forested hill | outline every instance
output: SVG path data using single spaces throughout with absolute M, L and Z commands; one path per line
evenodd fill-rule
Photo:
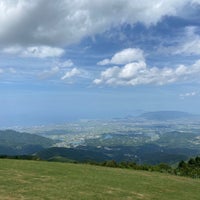
M 7 155 L 14 155 L 19 154 L 17 155 L 24 154 L 31 154 L 36 152 L 44 148 L 46 148 L 52 146 L 54 143 L 54 141 L 50 139 L 40 136 L 34 134 L 24 133 L 19 132 L 11 130 L 1 130 L 0 133 L 0 155 L 6 154 Z

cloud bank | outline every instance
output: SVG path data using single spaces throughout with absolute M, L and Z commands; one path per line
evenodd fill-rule
M 25 47 L 36 46 L 65 46 L 79 41 L 85 37 L 101 33 L 113 27 L 119 26 L 123 24 L 128 24 L 133 25 L 138 22 L 140 22 L 148 26 L 156 24 L 165 16 L 169 16 L 182 15 L 182 8 L 189 4 L 200 3 L 200 0 L 173 0 L 163 1 L 157 0 L 147 1 L 143 0 L 139 2 L 136 0 L 109 0 L 111 1 L 103 0 L 92 0 L 94 1 L 86 0 L 61 0 L 57 1 L 41 0 L 1 0 L 0 5 L 0 27 L 4 27 L 0 31 L 0 44 L 5 47 L 10 47 L 14 45 L 27 46 Z
M 144 85 L 148 84 L 161 85 L 177 82 L 186 81 L 197 80 L 200 74 L 200 60 L 196 61 L 193 65 L 190 66 L 180 65 L 176 67 L 167 67 L 163 68 L 153 67 L 148 67 L 146 63 L 143 59 L 141 59 L 136 62 L 132 62 L 128 63 L 121 67 L 117 66 L 107 68 L 106 70 L 102 71 L 100 77 L 94 80 L 93 82 L 98 85 L 102 84 L 106 85 L 129 86 Z M 114 54 L 118 56 L 118 53 Z M 123 52 L 125 51 L 120 51 Z
M 59 57 L 65 53 L 64 49 L 54 47 L 44 46 L 32 46 L 25 48 L 19 47 L 21 46 L 16 46 L 12 47 L 8 47 L 3 49 L 4 54 L 5 53 L 14 54 L 18 55 L 22 57 L 29 57 L 42 58 L 55 57 Z
M 146 27 L 153 26 L 162 21 L 165 16 L 174 16 L 185 17 L 189 11 L 185 8 L 190 8 L 200 4 L 200 0 L 170 0 L 166 1 L 156 0 L 149 1 L 141 0 L 139 3 L 138 0 L 77 0 L 72 1 L 68 0 L 51 1 L 47 0 L 0 0 L 0 28 L 0 46 L 0 53 L 17 55 L 21 57 L 30 57 L 43 59 L 48 58 L 59 58 L 65 55 L 65 48 L 72 44 L 80 42 L 83 38 L 90 37 L 103 33 L 114 28 L 129 24 L 132 28 L 137 23 L 143 23 Z M 199 61 L 190 66 L 181 65 L 174 67 L 161 68 L 148 66 L 143 50 L 136 48 L 126 48 L 109 58 L 99 61 L 97 65 L 113 65 L 102 72 L 98 78 L 94 80 L 94 84 L 119 85 L 126 85 L 155 84 L 159 85 L 192 79 L 199 74 Z M 187 41 L 183 42 L 175 49 L 173 48 L 172 54 L 200 55 L 200 38 L 193 29 L 188 29 Z M 63 80 L 78 76 L 83 72 L 78 68 L 74 67 L 72 61 L 69 60 L 64 63 L 56 65 L 42 72 L 42 77 L 49 77 L 62 72 L 61 80 Z M 72 67 L 67 70 L 62 69 L 67 67 Z

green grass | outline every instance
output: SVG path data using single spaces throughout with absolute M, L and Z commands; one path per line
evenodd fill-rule
M 0 199 L 5 200 L 26 200 L 30 199 L 39 200 L 90 200 L 105 200 L 119 200 L 117 199 L 136 200 L 142 199 L 151 200 L 186 200 L 184 199 L 196 200 L 200 200 L 200 180 L 173 176 L 165 174 L 124 169 L 107 168 L 82 164 L 76 164 L 60 163 L 36 161 L 8 160 L 0 159 Z

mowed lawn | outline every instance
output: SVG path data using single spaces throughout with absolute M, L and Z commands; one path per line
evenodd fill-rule
M 101 167 L 82 164 L 55 163 L 51 162 L 12 160 L 0 159 L 0 200 L 24 200 L 28 199 L 41 200 L 62 200 L 83 200 L 96 200 L 100 199 L 104 200 L 116 200 L 120 199 L 135 200 L 139 199 L 154 200 L 200 200 L 200 180 L 174 176 L 153 172 L 138 171 L 125 169 L 118 169 Z

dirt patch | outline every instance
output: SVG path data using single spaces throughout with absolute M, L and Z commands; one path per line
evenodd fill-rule
M 106 191 L 106 193 L 111 194 L 118 192 L 125 193 L 128 195 L 129 195 L 131 194 L 132 195 L 127 198 L 129 199 L 135 199 L 133 198 L 142 199 L 150 199 L 148 197 L 143 194 L 136 192 L 130 191 L 132 192 L 118 188 L 114 188 L 110 187 L 106 189 L 110 189 Z

